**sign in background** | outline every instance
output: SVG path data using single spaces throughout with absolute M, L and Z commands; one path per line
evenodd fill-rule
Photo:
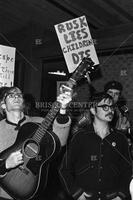
M 14 72 L 15 60 L 15 56 L 16 48 L 12 47 L 11 47 L 0 45 L 0 87 L 6 86 L 9 87 L 13 86 L 14 82 Z
M 69 71 L 69 73 L 71 73 L 76 69 L 78 65 L 84 57 L 90 57 L 94 63 L 94 65 L 100 64 L 99 63 L 95 49 L 93 40 L 91 36 L 90 31 L 88 26 L 87 21 L 85 16 L 81 16 L 81 17 L 55 25 L 55 28 L 60 44 L 66 63 Z

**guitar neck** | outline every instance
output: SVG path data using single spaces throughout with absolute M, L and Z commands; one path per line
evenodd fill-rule
M 60 104 L 58 101 L 55 101 L 52 105 L 52 107 L 44 119 L 42 123 L 37 130 L 33 137 L 37 142 L 40 142 L 44 136 L 47 130 L 48 130 L 60 108 L 61 105 Z M 67 88 L 71 89 L 75 86 L 76 86 L 78 79 L 79 81 L 90 67 L 91 69 L 91 65 L 93 66 L 94 63 L 93 62 L 90 58 L 83 58 L 83 59 L 79 65 L 73 73 L 72 75 L 67 82 L 67 84 L 68 85 L 64 86 L 66 92 L 67 90 Z
M 52 104 L 52 107 L 48 113 L 45 117 L 38 129 L 33 137 L 37 142 L 40 142 L 44 136 L 46 132 L 50 127 L 50 126 L 52 123 L 58 112 L 60 108 L 60 103 L 56 101 Z

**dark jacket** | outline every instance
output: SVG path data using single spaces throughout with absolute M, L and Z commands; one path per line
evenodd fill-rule
M 101 139 L 98 135 L 94 133 L 93 125 L 90 126 L 80 130 L 75 134 L 70 143 L 67 150 L 60 169 L 59 171 L 61 179 L 67 191 L 71 195 L 76 199 L 84 192 L 93 194 L 98 195 L 105 200 L 105 196 L 109 194 L 115 193 L 120 196 L 125 197 L 129 195 L 129 183 L 131 175 L 131 162 L 129 154 L 127 141 L 124 135 L 117 131 L 112 129 L 110 130 L 110 134 L 103 139 Z

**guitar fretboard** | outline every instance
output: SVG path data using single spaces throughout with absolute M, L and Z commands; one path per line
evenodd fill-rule
M 49 128 L 51 124 L 58 112 L 60 108 L 60 103 L 56 101 L 52 104 L 52 107 L 46 116 L 37 130 L 33 137 L 33 139 L 39 143 L 42 139 L 44 136 L 46 132 Z
M 52 107 L 48 113 L 39 127 L 33 137 L 33 139 L 39 143 L 42 139 L 44 136 L 46 132 L 50 126 L 55 117 L 58 112 L 60 108 L 60 103 L 57 101 L 55 101 L 52 105 Z M 72 75 L 67 82 L 67 86 L 72 89 L 76 84 L 76 82 L 82 78 L 85 73 L 86 75 L 87 68 L 89 73 L 89 68 L 94 69 L 94 67 L 91 68 L 91 65 L 92 67 L 94 63 L 93 62 L 90 58 L 83 58 L 82 62 L 79 65 L 73 73 Z

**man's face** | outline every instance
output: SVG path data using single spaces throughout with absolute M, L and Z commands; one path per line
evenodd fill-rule
M 23 96 L 20 90 L 16 90 L 18 91 L 13 91 L 9 92 L 5 98 L 4 102 L 5 106 L 5 110 L 8 112 L 13 111 L 22 111 L 24 106 L 23 107 L 24 99 L 23 101 Z
M 117 103 L 120 95 L 120 91 L 116 89 L 109 89 L 107 92 L 108 95 L 109 93 L 110 97 L 111 95 L 114 101 L 114 103 Z
M 94 116 L 96 118 L 101 121 L 108 122 L 112 121 L 114 113 L 114 110 L 113 101 L 108 99 L 105 100 L 104 98 L 103 100 L 99 102 L 95 109 Z

